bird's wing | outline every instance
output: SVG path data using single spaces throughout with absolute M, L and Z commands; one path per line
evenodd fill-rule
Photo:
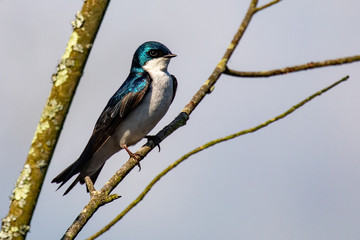
M 92 136 L 89 141 L 88 145 L 91 144 L 90 148 L 91 150 L 91 155 L 97 152 L 106 142 L 111 136 L 119 125 L 132 109 L 136 108 L 143 98 L 149 87 L 151 80 L 150 76 L 146 72 L 139 74 L 130 74 L 126 81 L 124 83 L 119 89 L 111 98 L 101 114 L 95 125 Z
M 173 94 L 172 101 L 173 101 L 176 94 L 178 83 L 176 77 L 173 75 L 171 75 L 173 82 Z

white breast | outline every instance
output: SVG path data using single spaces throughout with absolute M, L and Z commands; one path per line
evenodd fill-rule
M 167 71 L 167 64 L 169 63 L 169 59 L 161 58 L 151 60 L 143 67 L 149 74 L 152 80 L 151 84 L 147 93 L 144 98 L 140 103 L 126 118 L 120 125 L 116 132 L 115 137 L 120 146 L 126 145 L 129 146 L 135 144 L 147 135 L 156 125 L 166 113 L 172 101 L 173 95 L 173 81 L 170 75 Z

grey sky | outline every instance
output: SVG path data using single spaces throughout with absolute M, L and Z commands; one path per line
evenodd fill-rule
M 153 151 L 143 162 L 141 172 L 133 171 L 115 191 L 123 197 L 99 210 L 79 235 L 79 240 L 88 237 L 122 211 L 140 192 L 155 175 L 183 154 L 210 140 L 254 126 L 279 114 L 308 96 L 349 74 L 351 79 L 318 98 L 288 117 L 258 132 L 224 143 L 192 157 L 164 178 L 134 210 L 100 239 L 249 239 L 253 240 L 306 239 L 357 239 L 360 235 L 360 194 L 359 190 L 360 174 L 360 110 L 360 62 L 347 65 L 326 68 L 264 79 L 243 79 L 223 76 L 216 85 L 214 92 L 205 99 L 191 116 L 187 125 L 161 143 L 162 152 Z M 47 175 L 33 219 L 28 239 L 59 239 L 89 199 L 84 186 L 76 186 L 68 196 L 62 197 L 63 189 L 55 192 L 57 186 L 50 183 L 51 179 L 77 158 L 88 140 L 98 116 L 109 99 L 125 79 L 129 70 L 133 53 L 140 44 L 149 40 L 160 41 L 179 56 L 170 62 L 169 71 L 177 77 L 179 84 L 177 95 L 168 113 L 153 131 L 155 133 L 176 116 L 211 73 L 230 42 L 242 19 L 250 1 L 160 1 L 112 1 L 105 17 L 78 88 Z M 0 143 L 2 155 L 0 173 L 1 188 L 0 205 L 0 218 L 7 214 L 10 194 L 24 162 L 45 101 L 51 88 L 51 75 L 62 55 L 71 32 L 70 22 L 82 5 L 82 1 L 4 1 L 0 2 L 0 80 L 2 84 L 0 90 L 1 128 Z M 316 61 L 360 54 L 360 2 L 355 0 L 306 0 L 284 1 L 255 16 L 229 64 L 232 68 L 242 70 L 265 70 Z M 129 157 L 121 151 L 108 161 L 95 186 L 100 188 Z

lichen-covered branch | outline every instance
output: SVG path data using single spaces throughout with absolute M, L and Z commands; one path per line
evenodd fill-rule
M 32 141 L 31 146 L 25 164 L 12 193 L 10 206 L 8 215 L 2 221 L 2 228 L 0 234 L 0 239 L 24 239 L 30 227 L 30 222 L 34 211 L 44 178 L 50 162 L 53 153 L 68 110 L 84 68 L 97 32 L 108 5 L 109 1 L 95 0 L 90 1 L 85 1 L 81 11 L 77 13 L 74 21 L 72 21 L 73 31 L 69 40 L 64 54 L 61 59 L 56 71 L 52 77 L 54 83 L 46 103 Z
M 300 71 L 307 70 L 315 68 L 325 67 L 329 66 L 345 64 L 360 61 L 360 55 L 354 55 L 356 56 L 351 56 L 347 57 L 328 60 L 316 62 L 310 62 L 305 64 L 292 66 L 279 69 L 264 71 L 246 72 L 248 71 L 239 71 L 233 70 L 227 67 L 226 68 L 224 72 L 224 74 L 225 74 L 237 77 L 269 77 L 284 74 Z
M 108 230 L 115 224 L 119 221 L 132 209 L 141 201 L 142 201 L 147 194 L 158 181 L 168 173 L 191 156 L 197 153 L 215 145 L 235 138 L 246 134 L 254 132 L 271 124 L 287 116 L 306 104 L 316 97 L 326 92 L 341 83 L 347 80 L 350 76 L 347 76 L 325 88 L 315 93 L 297 104 L 293 106 L 283 113 L 260 124 L 254 127 L 229 135 L 225 137 L 214 140 L 207 143 L 194 149 L 175 161 L 156 176 L 145 188 L 136 199 L 132 202 L 117 216 L 109 223 L 96 233 L 86 240 L 91 240 L 95 239 Z

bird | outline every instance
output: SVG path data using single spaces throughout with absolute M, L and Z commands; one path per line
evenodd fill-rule
M 148 133 L 152 130 L 167 112 L 175 96 L 177 88 L 177 79 L 169 73 L 167 69 L 171 58 L 176 57 L 166 46 L 161 43 L 154 41 L 148 41 L 138 47 L 133 56 L 132 62 L 129 75 L 120 87 L 109 100 L 98 119 L 93 130 L 92 134 L 79 158 L 52 180 L 52 183 L 60 184 L 57 190 L 62 187 L 65 183 L 75 175 L 78 174 L 76 178 L 63 194 L 66 195 L 77 183 L 84 184 L 86 175 L 90 178 L 94 184 L 106 161 L 113 155 L 123 149 L 125 149 L 130 157 L 138 157 L 127 148 L 133 145 L 142 139 L 148 137 Z

